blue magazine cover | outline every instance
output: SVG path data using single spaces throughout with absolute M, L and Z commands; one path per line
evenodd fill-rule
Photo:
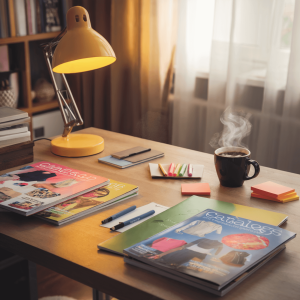
M 178 224 L 124 250 L 124 253 L 130 257 L 192 281 L 199 283 L 199 279 L 206 285 L 216 289 L 220 289 L 252 267 L 262 261 L 276 251 L 281 246 L 296 236 L 296 234 L 275 226 L 229 215 L 208 209 Z

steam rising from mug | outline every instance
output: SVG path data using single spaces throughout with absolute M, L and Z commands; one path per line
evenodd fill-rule
M 220 119 L 224 126 L 222 133 L 216 133 L 212 138 L 209 144 L 212 148 L 227 147 L 241 147 L 248 148 L 242 143 L 242 139 L 250 134 L 252 125 L 249 121 L 251 114 L 240 110 L 233 111 L 232 107 L 228 107 L 223 113 Z

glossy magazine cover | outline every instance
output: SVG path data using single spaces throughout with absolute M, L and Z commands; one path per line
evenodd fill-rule
M 281 228 L 263 223 L 233 216 L 208 209 L 178 224 L 124 250 L 124 253 L 131 257 L 146 263 L 182 276 L 184 274 L 192 276 L 190 279 L 199 278 L 216 284 L 222 286 L 237 277 L 248 269 L 262 260 L 280 246 L 296 236 L 295 234 Z
M 49 208 L 43 211 L 38 213 L 37 216 L 47 220 L 52 220 L 56 222 L 60 222 L 65 220 L 69 218 L 75 217 L 80 214 L 88 210 L 94 210 L 97 206 L 102 207 L 109 202 L 116 199 L 123 200 L 122 195 L 126 194 L 128 197 L 137 194 L 137 186 L 133 185 L 112 180 L 109 181 L 111 182 L 107 185 L 94 190 L 90 192 L 76 197 L 71 199 Z M 135 192 L 128 194 L 128 193 L 132 191 L 136 191 Z
M 109 182 L 108 179 L 82 171 L 72 169 L 58 164 L 42 161 L 2 175 L 0 177 L 0 207 L 8 209 L 26 215 L 30 215 L 58 203 L 66 200 L 71 197 L 85 192 Z

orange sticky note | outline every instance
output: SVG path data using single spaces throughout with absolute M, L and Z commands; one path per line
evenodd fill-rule
M 208 183 L 195 183 L 191 184 L 182 184 L 181 187 L 181 191 L 182 195 L 210 195 L 211 191 L 210 192 L 210 187 Z
M 278 200 L 278 199 L 266 196 L 252 192 L 251 195 L 253 197 L 262 199 L 269 200 L 277 202 L 287 202 L 297 200 L 299 200 L 299 197 L 296 193 L 288 194 L 292 196 L 286 197 L 286 198 L 282 200 Z
M 277 184 L 273 182 L 269 181 L 264 183 L 256 185 L 257 186 L 252 186 L 251 189 L 255 194 L 259 194 L 263 196 L 270 197 L 280 200 L 283 200 L 287 194 L 294 192 L 295 192 L 295 189 L 291 188 L 278 184 Z

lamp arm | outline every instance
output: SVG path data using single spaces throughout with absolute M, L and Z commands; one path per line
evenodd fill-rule
M 51 61 L 53 56 L 52 49 L 57 46 L 60 40 L 65 34 L 67 30 L 66 31 L 66 27 L 55 39 L 48 43 L 41 44 L 49 73 L 53 84 L 58 101 L 64 124 L 64 130 L 62 136 L 67 137 L 71 132 L 74 126 L 79 126 L 83 124 L 83 121 L 78 109 L 75 101 L 67 81 L 65 74 L 61 74 L 63 81 L 65 87 L 70 98 L 70 104 L 66 99 L 65 100 L 61 90 L 59 90 L 52 69 Z

